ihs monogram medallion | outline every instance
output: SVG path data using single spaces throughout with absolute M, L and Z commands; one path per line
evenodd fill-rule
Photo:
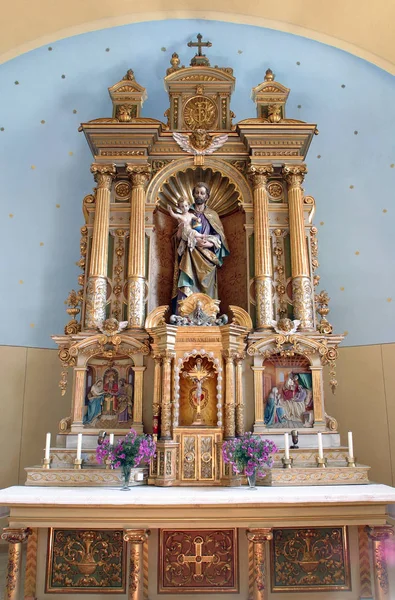
M 210 99 L 204 96 L 195 96 L 187 101 L 184 110 L 184 117 L 185 125 L 191 129 L 205 129 L 207 130 L 213 128 L 217 121 L 217 108 L 214 102 Z

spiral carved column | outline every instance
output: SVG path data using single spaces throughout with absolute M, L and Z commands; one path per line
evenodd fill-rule
M 385 542 L 388 538 L 394 535 L 393 527 L 389 526 L 367 527 L 368 536 L 372 540 L 373 554 L 373 575 L 375 591 L 375 600 L 390 600 L 391 596 L 390 594 L 388 573 L 387 566 Z
M 144 372 L 147 368 L 144 366 L 133 366 L 132 368 L 134 372 L 134 392 L 133 415 L 133 426 L 135 430 L 142 433 L 143 431 L 143 384 Z
M 145 189 L 150 177 L 150 167 L 148 164 L 139 166 L 131 165 L 127 165 L 126 169 L 128 173 L 132 185 L 131 198 L 130 232 L 129 243 L 128 268 L 128 315 L 129 327 L 136 328 L 140 328 L 144 327 L 145 311 L 146 281 L 145 274 L 146 270 L 145 263 Z
M 150 532 L 146 530 L 140 530 L 126 529 L 123 536 L 125 541 L 129 543 L 130 547 L 129 587 L 128 592 L 128 600 L 143 600 L 144 595 L 143 576 L 143 545 L 147 540 Z
M 266 545 L 273 537 L 272 530 L 269 528 L 262 528 L 260 529 L 250 529 L 246 532 L 249 542 L 253 544 L 253 557 L 252 572 L 250 572 L 250 588 L 252 588 L 252 595 L 251 600 L 266 600 L 267 596 L 266 565 Z
M 256 327 L 259 329 L 268 329 L 272 327 L 273 313 L 273 297 L 272 293 L 273 281 L 268 205 L 268 196 L 266 186 L 269 176 L 273 173 L 274 169 L 272 165 L 264 165 L 262 166 L 250 166 L 248 173 L 253 189 L 254 227 L 254 257 L 255 279 L 256 312 Z
M 154 378 L 154 389 L 152 409 L 153 417 L 153 435 L 156 441 L 158 436 L 159 430 L 159 421 L 161 405 L 161 382 L 162 376 L 161 369 L 162 357 L 159 355 L 155 355 L 154 358 L 155 363 Z
M 160 440 L 168 440 L 172 439 L 171 432 L 171 363 L 173 356 L 173 354 L 169 352 L 165 352 L 162 356 L 163 360 L 162 373 L 162 392 L 161 415 L 161 433 Z
M 89 273 L 86 296 L 85 317 L 85 326 L 89 329 L 95 329 L 105 321 L 106 314 L 107 280 L 108 258 L 108 248 L 110 205 L 111 190 L 112 182 L 116 172 L 115 165 L 106 165 L 92 164 L 91 169 L 97 184 L 95 211 L 89 269 Z
M 8 561 L 6 581 L 6 585 L 5 600 L 19 600 L 20 593 L 21 575 L 22 545 L 31 533 L 31 528 L 20 529 L 4 528 L 1 538 L 9 542 L 8 555 Z
M 237 356 L 235 361 L 236 363 L 236 436 L 242 436 L 245 432 L 244 412 L 245 408 L 243 394 L 243 379 L 242 381 L 243 362 L 244 356 Z
M 304 165 L 297 166 L 284 166 L 284 172 L 285 178 L 288 184 L 288 195 L 289 213 L 292 283 L 294 314 L 295 318 L 300 320 L 300 330 L 314 330 L 314 324 L 313 292 L 310 273 L 308 250 L 304 224 L 303 201 L 303 190 L 301 186 L 308 168 Z
M 224 356 L 226 361 L 225 372 L 226 379 L 225 380 L 225 408 L 224 431 L 224 437 L 227 439 L 235 437 L 235 381 L 234 358 L 233 354 L 227 351 Z

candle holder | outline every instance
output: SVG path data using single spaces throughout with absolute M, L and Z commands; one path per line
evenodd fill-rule
M 106 469 L 106 470 L 110 470 L 112 467 L 112 465 L 111 460 L 107 458 L 105 461 Z
M 327 466 L 327 458 L 323 457 L 321 459 L 318 455 L 316 458 L 317 467 L 320 468 L 326 468 Z
M 50 458 L 44 458 L 42 464 L 42 468 L 45 469 L 51 469 L 50 464 L 52 460 L 51 456 Z
M 80 470 L 81 468 L 82 470 L 82 459 L 80 459 L 76 458 L 74 461 L 74 469 Z
M 347 456 L 347 467 L 356 467 L 357 458 L 355 457 Z
M 288 458 L 283 457 L 281 460 L 284 469 L 288 468 L 288 469 L 292 468 L 293 464 L 293 458 Z

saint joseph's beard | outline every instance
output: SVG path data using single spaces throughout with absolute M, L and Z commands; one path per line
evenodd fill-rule
M 194 196 L 194 198 L 195 204 L 200 205 L 205 204 L 207 202 L 207 198 L 205 199 L 203 199 L 199 197 Z

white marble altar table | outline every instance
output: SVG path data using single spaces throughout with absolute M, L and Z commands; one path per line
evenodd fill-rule
M 8 507 L 10 512 L 9 527 L 93 527 L 132 528 L 200 526 L 273 527 L 328 525 L 384 525 L 387 521 L 390 505 L 395 504 L 395 488 L 378 484 L 367 485 L 299 487 L 258 487 L 255 491 L 246 487 L 190 488 L 184 487 L 162 488 L 150 486 L 136 486 L 126 493 L 117 488 L 98 488 L 12 487 L 0 491 L 0 506 Z

